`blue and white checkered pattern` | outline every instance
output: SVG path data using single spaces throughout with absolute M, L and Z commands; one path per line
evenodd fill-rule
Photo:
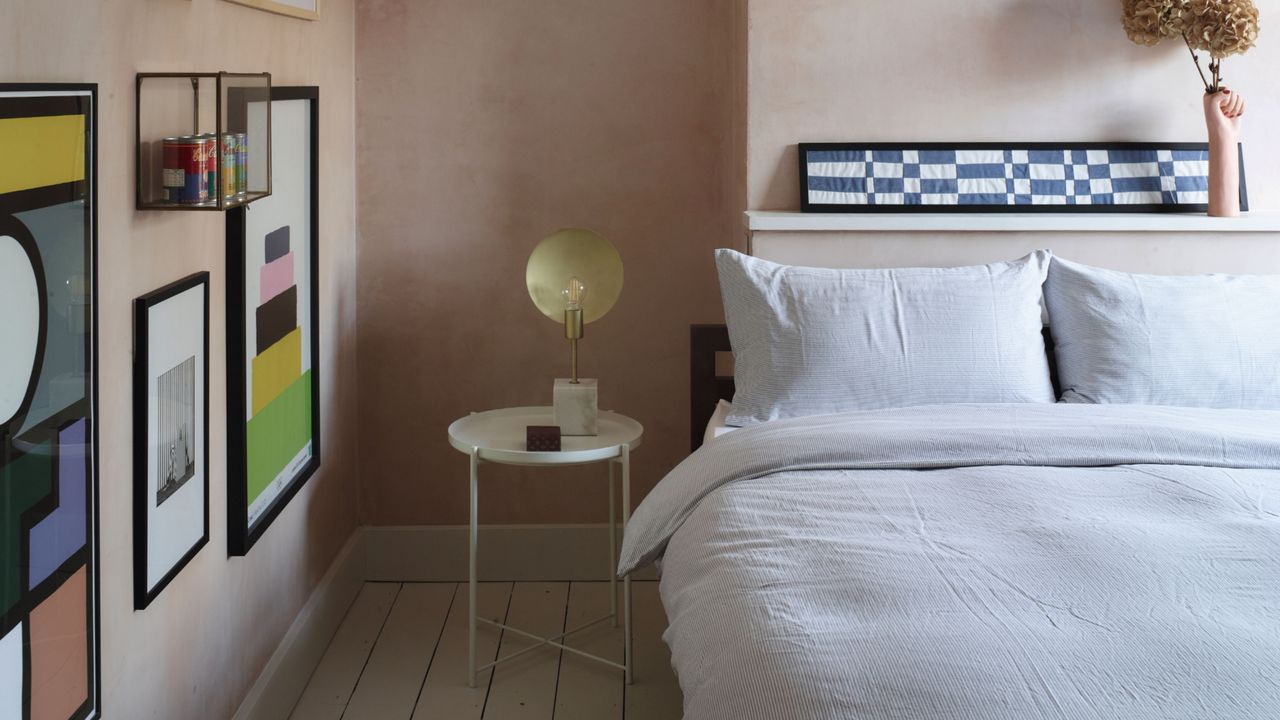
M 859 205 L 1170 205 L 1208 203 L 1208 150 L 1116 149 L 1054 149 L 1048 150 L 990 149 L 959 149 L 955 150 L 811 150 L 807 152 L 808 200 L 810 204 Z

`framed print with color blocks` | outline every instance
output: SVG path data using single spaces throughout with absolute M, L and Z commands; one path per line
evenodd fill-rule
M 228 553 L 244 556 L 320 464 L 320 428 L 318 366 L 318 87 L 273 87 L 271 96 L 273 195 L 227 213 L 228 437 Z
M 96 241 L 96 85 L 0 85 L 0 523 L 0 719 L 75 719 L 100 718 L 100 640 L 97 466 Z

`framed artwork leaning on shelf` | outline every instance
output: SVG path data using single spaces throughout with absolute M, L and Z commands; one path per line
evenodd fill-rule
M 929 143 L 802 143 L 798 145 L 801 211 L 808 213 L 921 213 L 928 212 L 1099 213 L 1103 212 L 1202 213 L 1208 209 L 1209 147 L 1204 143 L 1149 143 L 1145 142 L 1087 143 Z M 1239 189 L 1241 209 L 1248 210 L 1242 144 L 1235 149 L 1239 157 Z

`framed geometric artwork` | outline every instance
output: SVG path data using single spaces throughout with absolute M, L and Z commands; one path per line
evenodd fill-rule
M 319 20 L 319 0 L 230 0 L 230 2 L 256 8 L 270 12 L 308 20 Z
M 320 464 L 318 297 L 318 87 L 273 87 L 271 96 L 273 195 L 227 213 L 228 521 L 228 553 L 244 556 Z
M 4 319 L 0 324 L 0 718 L 96 718 L 100 716 L 100 641 L 97 468 L 96 241 L 96 85 L 0 85 L 0 312 Z
M 798 148 L 802 212 L 1018 212 L 1095 213 L 1104 212 L 1206 212 L 1208 199 L 1208 146 L 1204 143 L 801 143 Z M 1240 209 L 1248 210 L 1243 151 L 1240 145 Z
M 134 397 L 134 544 L 135 609 L 145 609 L 209 540 L 208 422 L 208 317 L 209 273 L 201 271 L 135 300 Z

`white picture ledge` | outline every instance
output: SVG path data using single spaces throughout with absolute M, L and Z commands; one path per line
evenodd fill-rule
M 1199 214 L 1119 213 L 1084 214 L 1080 213 L 862 213 L 834 214 L 779 211 L 745 211 L 744 226 L 750 232 L 859 232 L 866 231 L 933 232 L 1119 232 L 1280 233 L 1280 211 L 1254 211 L 1235 218 L 1217 218 Z
M 320 0 L 228 0 L 231 2 L 278 14 L 308 20 L 319 20 L 320 12 Z

